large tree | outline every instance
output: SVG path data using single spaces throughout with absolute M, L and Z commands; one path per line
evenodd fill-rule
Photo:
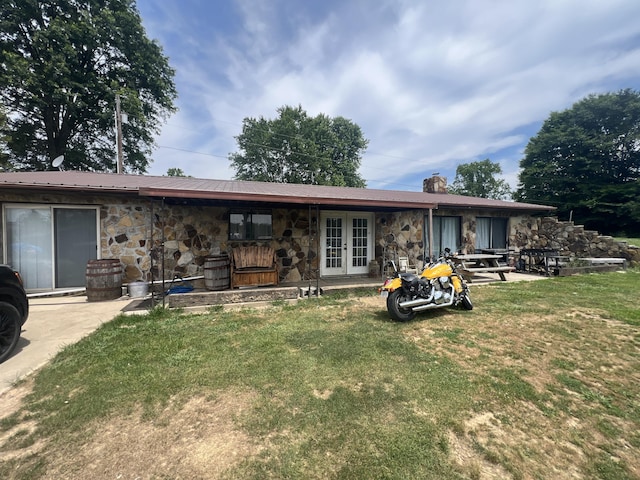
M 0 95 L 8 116 L 5 144 L 13 170 L 49 170 L 53 158 L 64 155 L 66 169 L 113 171 L 116 165 L 115 104 L 116 94 L 121 98 L 122 111 L 128 115 L 128 121 L 122 124 L 124 171 L 143 172 L 147 170 L 154 135 L 165 116 L 175 110 L 173 103 L 176 97 L 174 73 L 158 44 L 147 38 L 134 0 L 3 0 L 0 5 Z
M 362 155 L 368 143 L 358 125 L 342 117 L 331 118 L 322 114 L 312 118 L 300 107 L 285 106 L 278 109 L 278 118 L 272 120 L 249 118 L 244 118 L 242 133 L 236 137 L 240 151 L 230 155 L 232 166 L 236 171 L 236 178 L 240 180 L 251 180 L 269 182 L 365 187 L 366 183 L 358 173 Z
M 511 197 L 511 190 L 507 182 L 503 179 L 496 177 L 502 174 L 502 170 L 499 164 L 493 162 L 489 159 L 459 165 L 456 170 L 456 175 L 453 184 L 448 188 L 449 192 L 454 194 L 484 198 L 497 199 L 505 199 Z
M 570 217 L 589 228 L 612 234 L 640 232 L 640 118 L 640 93 L 627 89 L 619 92 L 588 96 L 565 111 L 551 113 L 536 136 L 531 139 L 526 148 L 524 157 L 521 161 L 520 181 L 516 198 L 524 201 L 544 203 L 557 206 L 559 216 Z

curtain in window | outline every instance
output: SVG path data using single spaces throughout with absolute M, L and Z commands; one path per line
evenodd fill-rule
M 476 218 L 476 249 L 484 249 L 491 248 L 491 218 Z
M 458 217 L 442 217 L 441 228 L 441 250 L 440 255 L 447 247 L 453 251 L 457 251 L 459 246 L 460 233 L 459 229 L 460 225 Z
M 507 231 L 508 219 L 504 218 L 478 217 L 476 220 L 476 249 L 502 249 L 506 248 L 507 242 Z
M 445 248 L 449 248 L 453 251 L 457 251 L 460 245 L 460 217 L 455 217 L 435 216 L 433 219 L 433 231 L 434 253 L 428 252 L 430 256 L 438 257 L 443 253 Z M 429 238 L 428 218 L 425 218 L 426 235 L 425 238 Z

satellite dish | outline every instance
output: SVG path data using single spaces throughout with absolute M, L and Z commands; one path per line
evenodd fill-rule
M 52 161 L 52 165 L 54 168 L 58 168 L 60 170 L 62 170 L 61 166 L 64 160 L 64 155 L 61 155 L 57 157 Z

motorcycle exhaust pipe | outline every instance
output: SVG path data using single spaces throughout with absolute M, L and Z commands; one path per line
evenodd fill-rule
M 453 305 L 453 298 L 450 302 L 439 304 L 431 303 L 427 305 L 423 305 L 414 307 L 412 310 L 418 312 L 416 311 L 421 311 L 434 308 L 447 307 Z
M 416 311 L 421 311 L 429 309 L 436 308 L 452 306 L 455 300 L 455 294 L 452 290 L 451 293 L 451 298 L 449 302 L 438 304 L 434 303 L 430 303 L 426 305 L 419 305 L 413 308 L 412 310 L 418 312 Z
M 402 308 L 412 308 L 416 307 L 432 302 L 433 298 L 433 294 L 427 298 L 423 298 L 401 302 L 398 303 L 398 306 Z

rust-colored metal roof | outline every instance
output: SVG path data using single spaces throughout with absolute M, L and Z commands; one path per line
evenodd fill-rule
M 433 194 L 420 192 L 344 187 L 204 179 L 185 177 L 153 176 L 69 171 L 54 171 L 50 172 L 18 172 L 0 173 L 0 187 L 44 191 L 107 193 L 117 193 L 153 197 L 231 201 L 242 201 L 329 206 L 423 209 L 443 207 L 454 208 L 483 208 L 528 211 L 551 211 L 555 207 L 446 194 Z

